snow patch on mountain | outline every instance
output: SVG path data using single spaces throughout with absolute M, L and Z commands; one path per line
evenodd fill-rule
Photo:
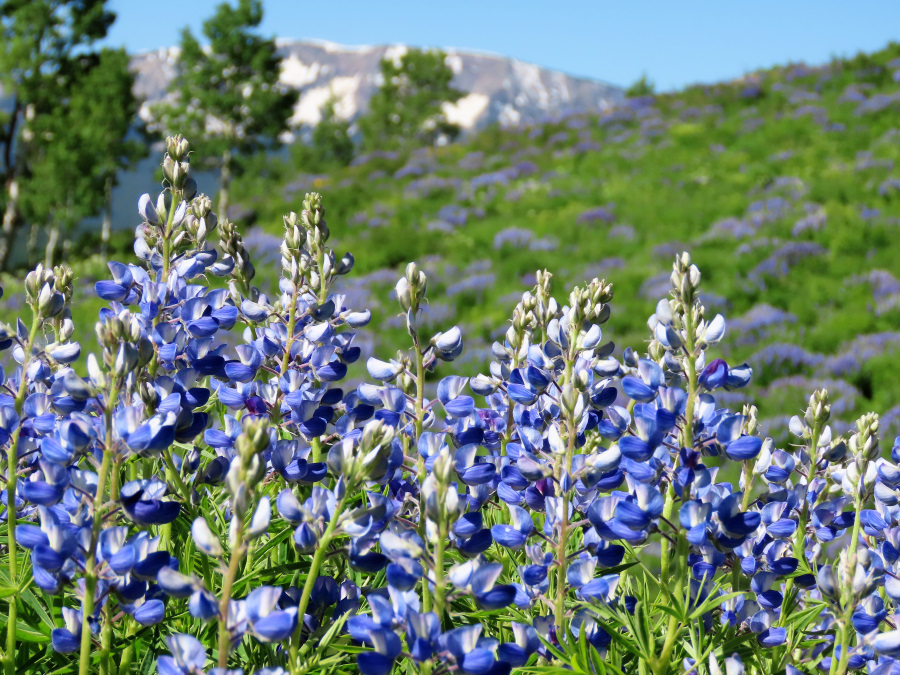
M 477 121 L 488 107 L 490 103 L 490 97 L 484 94 L 472 93 L 460 99 L 454 104 L 444 104 L 443 110 L 449 122 L 456 124 L 465 129 L 470 129 L 476 126 Z

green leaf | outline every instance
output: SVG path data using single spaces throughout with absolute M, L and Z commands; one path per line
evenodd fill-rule
M 709 611 L 727 601 L 734 598 L 745 595 L 746 592 L 741 591 L 727 594 L 722 596 L 714 597 L 710 597 L 690 614 L 689 621 L 694 621 Z
M 49 632 L 42 631 L 40 627 L 36 627 L 26 624 L 21 621 L 16 621 L 16 639 L 21 641 L 35 643 L 50 643 L 50 638 Z

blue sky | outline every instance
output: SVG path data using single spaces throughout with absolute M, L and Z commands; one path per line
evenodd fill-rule
M 900 40 L 900 1 L 824 0 L 813 2 L 794 0 L 639 1 L 573 0 L 457 0 L 448 3 L 429 0 L 329 0 L 309 3 L 302 0 L 265 0 L 264 34 L 287 38 L 313 38 L 351 45 L 401 43 L 426 47 L 454 47 L 496 52 L 553 69 L 627 86 L 645 72 L 661 90 L 732 78 L 754 69 L 792 61 L 825 62 L 833 55 L 847 55 L 882 48 L 890 39 Z M 177 43 L 182 26 L 189 25 L 199 34 L 203 19 L 212 13 L 219 0 L 110 0 L 110 4 L 119 17 L 106 43 L 139 52 Z

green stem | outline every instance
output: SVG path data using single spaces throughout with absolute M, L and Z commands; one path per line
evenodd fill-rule
M 653 671 L 655 675 L 664 675 L 668 670 L 674 648 L 681 631 L 680 620 L 672 613 L 669 617 L 663 649 L 658 659 L 653 663 Z M 679 532 L 677 543 L 676 561 L 677 567 L 674 596 L 679 602 L 683 599 L 683 580 L 689 547 L 685 537 Z M 667 582 L 667 578 L 662 578 L 663 583 Z
M 415 451 L 418 441 L 421 437 L 423 428 L 425 376 L 424 357 L 417 338 L 414 338 L 414 347 L 416 358 L 416 378 L 415 423 L 416 436 L 413 440 L 413 451 Z M 420 493 L 418 532 L 423 541 L 427 541 L 425 509 Z M 431 611 L 432 603 L 431 593 L 427 579 L 423 579 L 422 596 L 422 602 L 423 612 L 427 613 Z M 419 454 L 417 462 L 417 474 L 420 491 L 427 476 L 424 458 Z
M 416 442 L 421 437 L 423 426 L 424 394 L 425 382 L 425 375 L 424 358 L 417 339 L 415 344 L 416 358 L 416 397 L 415 410 L 416 418 L 415 422 L 416 436 Z
M 686 308 L 684 319 L 686 338 L 684 347 L 686 355 L 685 364 L 688 383 L 688 395 L 686 403 L 684 424 L 682 430 L 681 443 L 683 447 L 691 448 L 693 444 L 693 418 L 695 402 L 698 391 L 696 368 L 696 358 L 694 354 L 693 324 L 691 314 L 693 308 Z M 676 496 L 673 477 L 669 482 L 664 503 L 663 515 L 666 519 L 671 521 L 673 516 Z M 669 577 L 669 557 L 670 541 L 664 537 L 661 542 L 661 579 L 665 582 Z M 678 458 L 676 457 L 673 469 L 677 466 Z
M 238 524 L 237 545 L 233 551 L 226 574 L 224 578 L 219 611 L 218 652 L 218 668 L 226 669 L 230 646 L 230 636 L 227 623 L 233 585 L 245 550 L 243 543 L 243 537 L 244 527 L 242 518 Z
M 351 491 L 348 485 L 344 495 L 340 500 L 332 517 L 322 537 L 318 542 L 314 556 L 308 572 L 298 607 L 298 623 L 291 640 L 289 665 L 292 674 L 299 672 L 300 667 L 297 663 L 305 614 L 308 607 L 313 587 L 328 549 L 338 527 L 341 514 L 345 508 L 348 497 Z
M 807 566 L 805 547 L 806 528 L 809 516 L 809 503 L 807 495 L 804 499 L 798 524 L 798 528 L 795 532 L 793 540 L 793 555 L 805 566 Z M 816 464 L 816 454 L 821 431 L 819 422 L 813 425 L 809 448 L 809 454 L 811 458 L 811 463 L 807 483 L 807 487 L 814 477 L 814 471 Z
M 663 537 L 661 541 L 660 558 L 660 563 L 661 569 L 660 578 L 663 583 L 668 583 L 670 566 L 669 546 L 670 542 L 667 538 Z M 675 499 L 676 495 L 673 480 L 670 480 L 666 490 L 663 512 L 663 518 L 671 522 L 674 514 Z
M 85 593 L 83 604 L 82 629 L 79 662 L 79 675 L 89 675 L 91 656 L 91 635 L 90 620 L 94 612 L 95 594 L 98 576 L 96 570 L 96 549 L 103 516 L 102 509 L 105 500 L 106 486 L 108 481 L 114 453 L 114 443 L 112 425 L 112 415 L 118 396 L 118 378 L 114 378 L 110 387 L 110 391 L 104 412 L 106 431 L 102 460 L 98 478 L 97 488 L 93 502 L 93 518 L 91 538 L 85 566 Z
M 163 235 L 162 240 L 163 249 L 162 254 L 163 261 L 162 280 L 167 282 L 171 261 L 171 251 L 170 247 L 171 243 L 171 229 L 174 218 L 174 213 L 180 204 L 180 199 L 176 200 L 176 195 L 173 189 L 172 193 L 173 197 L 171 202 Z
M 554 620 L 558 635 L 562 635 L 564 630 L 565 612 L 565 606 L 567 595 L 567 566 L 568 561 L 566 547 L 568 538 L 569 516 L 569 493 L 562 490 L 563 476 L 571 473 L 571 466 L 574 454 L 577 431 L 577 427 L 573 413 L 569 413 L 566 418 L 567 432 L 567 447 L 563 462 L 559 467 L 556 476 L 559 486 L 561 500 L 562 516 L 557 544 L 556 593 L 554 605 Z M 566 363 L 564 374 L 563 386 L 570 385 L 573 381 L 575 354 L 569 354 Z M 572 341 L 574 350 L 574 338 Z
M 296 326 L 296 312 L 298 291 L 297 284 L 294 284 L 289 312 L 289 318 L 287 326 L 287 336 L 284 355 L 281 364 L 281 372 L 282 376 L 286 372 L 290 359 L 290 352 L 294 338 L 294 334 Z
M 110 655 L 112 647 L 112 638 L 113 634 L 111 622 L 105 610 L 103 613 L 103 624 L 101 636 L 100 675 L 109 675 L 110 671 Z
M 110 497 L 111 501 L 116 502 L 120 498 L 121 476 L 122 467 L 118 457 L 114 461 L 113 465 L 110 492 Z
M 809 512 L 809 501 L 804 498 L 797 526 L 792 542 L 793 556 L 801 563 L 801 569 L 808 569 L 808 562 L 806 558 L 805 541 Z M 780 625 L 788 626 L 794 607 L 794 599 L 797 595 L 794 588 L 794 581 L 791 577 L 786 584 L 784 596 L 785 600 L 783 605 Z M 807 485 L 813 478 L 812 471 L 815 465 L 816 450 L 819 436 L 818 424 L 813 426 L 810 444 L 810 456 L 812 460 Z
M 849 557 L 852 558 L 856 553 L 858 548 L 859 536 L 861 521 L 860 513 L 863 505 L 863 500 L 861 494 L 858 493 L 855 504 L 856 510 L 852 532 L 852 536 L 850 544 Z M 862 474 L 859 481 L 863 480 Z
M 835 658 L 836 650 L 832 653 L 831 667 L 829 671 L 830 675 L 844 675 L 847 671 L 847 666 L 849 661 L 850 651 L 849 646 L 852 622 L 853 605 L 849 604 L 840 621 L 841 626 L 839 642 L 841 655 L 839 660 Z
M 126 644 L 122 654 L 118 669 L 119 675 L 129 675 L 134 654 L 134 642 L 133 638 L 136 632 L 135 627 L 137 623 L 130 619 L 126 633 Z
M 852 618 L 854 603 L 847 598 L 847 605 L 841 618 L 840 649 L 841 654 L 839 663 L 836 671 L 834 671 L 836 660 L 833 652 L 831 673 L 837 672 L 842 674 L 846 672 L 849 659 Z M 858 488 L 855 500 L 855 507 L 856 511 L 854 520 L 848 557 L 848 561 L 855 566 L 861 522 L 861 511 L 864 501 L 862 492 Z M 861 482 L 866 471 L 861 471 Z M 844 597 L 851 595 L 845 591 Z M 849 585 L 849 579 L 845 583 Z
M 446 519 L 442 517 L 442 521 L 439 526 L 439 530 L 434 559 L 434 583 L 435 587 L 434 594 L 434 605 L 439 621 L 443 623 L 443 619 L 446 609 L 446 587 L 444 581 L 445 548 L 449 534 L 446 524 Z
M 328 288 L 327 281 L 324 272 L 324 263 L 325 255 L 323 250 L 320 250 L 317 256 L 317 261 L 320 281 L 319 298 L 319 303 L 322 304 L 326 301 Z
M 14 431 L 7 452 L 7 535 L 9 575 L 9 586 L 15 588 L 17 584 L 18 568 L 16 531 L 17 521 L 15 505 L 17 482 L 18 458 L 18 447 L 21 430 L 21 422 Z M 27 372 L 32 359 L 32 349 L 41 324 L 40 317 L 35 305 L 28 341 L 25 346 L 22 374 L 15 400 L 15 411 L 21 416 L 27 392 Z M 16 634 L 17 618 L 17 593 L 9 597 L 7 623 L 7 644 L 5 666 L 6 675 L 15 675 Z

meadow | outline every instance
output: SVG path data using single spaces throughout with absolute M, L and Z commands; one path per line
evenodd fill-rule
M 1 336 L 0 443 L 5 450 L 0 595 L 7 606 L 0 657 L 4 672 L 199 675 L 591 673 L 595 674 L 892 673 L 900 668 L 900 446 L 892 443 L 900 414 L 900 387 L 891 373 L 900 337 L 900 284 L 895 255 L 900 47 L 816 67 L 793 65 L 671 94 L 633 98 L 615 110 L 573 113 L 521 130 L 492 129 L 444 148 L 363 154 L 348 167 L 314 173 L 300 148 L 288 159 L 265 158 L 234 181 L 235 222 L 218 218 L 191 180 L 190 139 L 167 138 L 161 184 L 136 200 L 135 228 L 120 236 L 107 260 L 93 254 L 3 280 L 3 318 L 16 320 Z
M 357 158 L 351 168 L 320 174 L 299 163 L 266 162 L 243 183 L 236 198 L 258 226 L 245 233 L 249 250 L 264 264 L 276 260 L 281 218 L 309 188 L 325 192 L 336 245 L 359 253 L 357 276 L 346 289 L 373 311 L 383 352 L 403 345 L 404 327 L 387 298 L 399 269 L 412 259 L 428 272 L 440 298 L 427 307 L 426 322 L 458 321 L 467 340 L 466 368 L 485 365 L 503 322 L 539 268 L 552 272 L 561 288 L 603 275 L 625 291 L 616 299 L 623 315 L 611 337 L 623 345 L 636 345 L 666 283 L 673 254 L 688 249 L 705 274 L 704 304 L 740 322 L 740 336 L 722 345 L 729 360 L 752 365 L 757 386 L 767 390 L 760 411 L 768 434 L 785 436 L 787 419 L 803 407 L 808 389 L 827 385 L 835 399 L 837 417 L 847 422 L 864 410 L 878 410 L 891 433 L 898 433 L 900 387 L 890 373 L 900 335 L 900 288 L 897 246 L 900 140 L 897 116 L 900 105 L 900 48 L 819 66 L 791 66 L 747 75 L 741 80 L 629 101 L 626 107 L 602 113 L 576 113 L 523 130 L 488 130 L 458 145 L 400 155 L 374 154 Z

